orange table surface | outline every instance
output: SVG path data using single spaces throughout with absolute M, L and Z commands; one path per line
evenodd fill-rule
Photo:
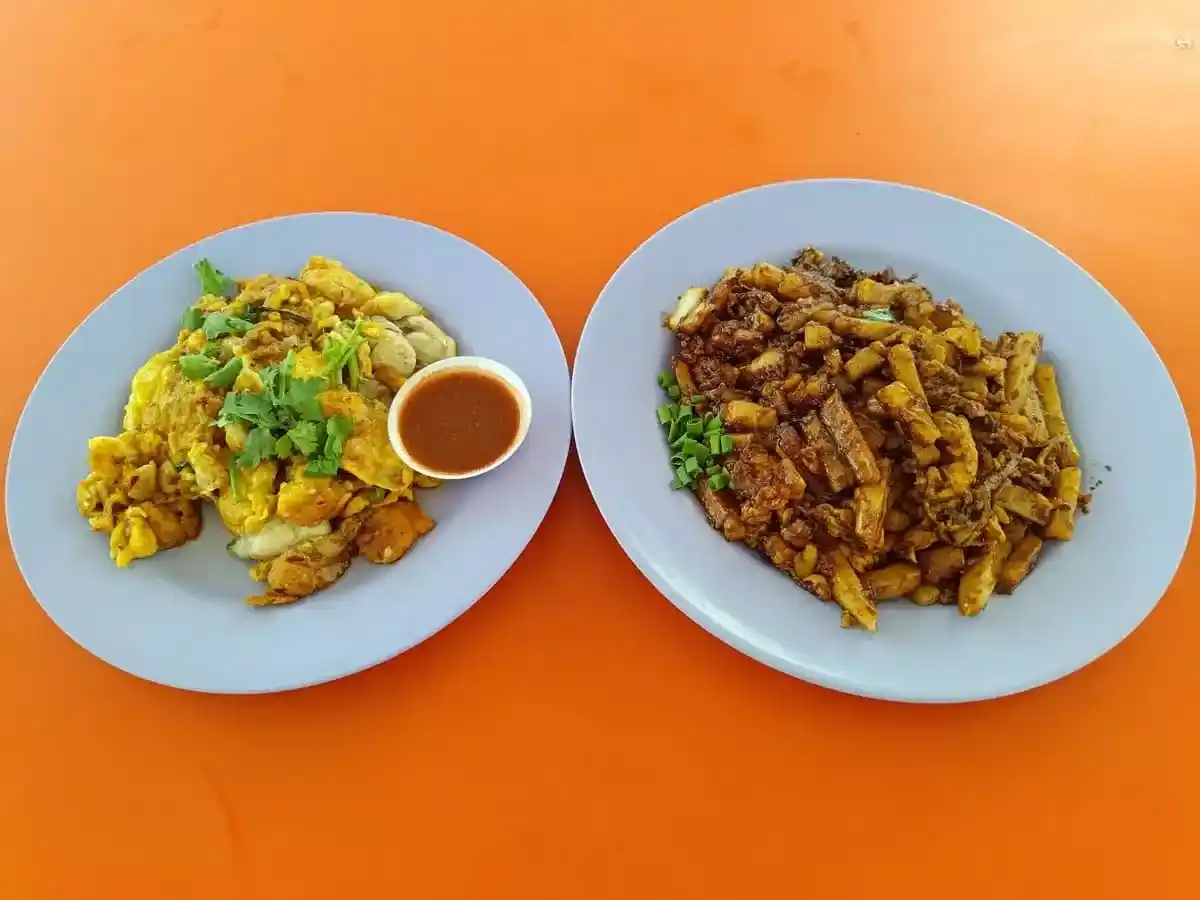
M 59 632 L 34 602 L 5 550 L 0 576 L 0 896 L 9 899 L 363 898 L 1122 897 L 1195 897 L 1194 847 L 1199 837 L 1200 561 L 1193 550 L 1157 611 L 1129 641 L 1085 671 L 1025 696 L 961 707 L 908 707 L 849 698 L 795 681 L 740 656 L 687 621 L 641 577 L 606 531 L 573 457 L 546 523 L 511 572 L 468 615 L 422 646 L 368 673 L 299 693 L 251 697 L 199 696 L 140 682 L 95 660 Z M 220 0 L 0 1 L 0 303 L 0 416 L 6 441 L 38 372 L 82 316 L 143 267 L 190 241 L 248 220 L 305 210 L 362 209 L 421 219 L 461 234 L 504 260 L 542 300 L 571 356 L 589 308 L 610 273 L 644 237 L 689 208 L 738 188 L 780 179 L 852 174 L 924 185 L 990 207 L 1045 236 L 1095 274 L 1131 311 L 1165 360 L 1192 415 L 1200 413 L 1200 318 L 1194 304 L 1200 216 L 1200 6 L 1192 0 L 985 0 L 866 0 L 391 2 Z

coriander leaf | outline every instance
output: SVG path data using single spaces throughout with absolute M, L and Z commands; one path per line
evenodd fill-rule
M 286 459 L 292 456 L 294 447 L 292 438 L 287 433 L 275 441 L 275 455 L 281 459 Z
M 257 425 L 247 436 L 244 448 L 237 458 L 237 467 L 243 469 L 255 466 L 267 459 L 273 458 L 275 454 L 276 442 L 269 429 Z
M 243 360 L 238 357 L 234 357 L 204 379 L 205 383 L 220 389 L 230 389 L 243 369 Z M 207 357 L 200 357 L 207 360 Z
M 337 475 L 339 468 L 339 462 L 322 457 L 317 456 L 310 457 L 305 469 L 305 475 L 311 477 L 333 477 Z
M 351 418 L 341 415 L 334 415 L 325 422 L 325 438 L 322 452 L 318 455 L 310 456 L 305 471 L 307 475 L 317 477 L 324 476 L 331 477 L 336 475 L 339 469 L 345 440 L 353 431 L 354 423 Z
M 281 363 L 269 366 L 264 369 L 260 375 L 263 385 L 263 393 L 270 398 L 273 404 L 278 405 L 288 373 L 288 358 Z M 293 353 L 289 351 L 289 359 Z
M 231 291 L 233 284 L 232 280 L 226 277 L 220 270 L 216 269 L 208 259 L 204 258 L 197 262 L 194 267 L 200 279 L 202 291 L 206 294 L 216 296 L 224 296 Z
M 182 327 L 188 330 L 195 330 L 201 327 L 205 318 L 202 312 L 198 309 L 194 307 L 190 307 L 183 315 L 182 320 Z
M 862 311 L 861 317 L 869 320 L 892 323 L 897 321 L 892 311 L 886 307 L 873 307 Z
M 211 340 L 227 335 L 244 333 L 253 327 L 253 323 L 241 318 L 224 314 L 213 314 L 206 318 L 203 325 L 203 330 L 206 337 Z
M 321 439 L 317 423 L 312 421 L 302 421 L 290 429 L 286 435 L 300 452 L 307 456 L 313 454 L 321 443 Z
M 234 421 L 242 421 L 254 425 L 261 425 L 268 428 L 275 427 L 279 424 L 278 415 L 272 407 L 269 399 L 264 394 L 245 392 L 227 394 L 217 418 L 217 424 L 222 427 Z
M 345 439 L 353 432 L 354 422 L 351 418 L 339 414 L 333 416 L 326 420 L 326 434 L 323 455 L 340 463 Z
M 179 361 L 182 374 L 189 379 L 198 380 L 206 378 L 218 369 L 219 364 L 208 356 L 201 354 L 191 354 L 180 357 Z
M 291 379 L 279 399 L 279 403 L 293 411 L 295 417 L 301 420 L 317 422 L 324 418 L 318 396 L 328 387 L 322 379 Z

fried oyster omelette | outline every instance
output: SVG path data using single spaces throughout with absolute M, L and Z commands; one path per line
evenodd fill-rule
M 434 488 L 438 482 L 412 472 L 393 452 L 387 433 L 388 408 L 394 393 L 416 369 L 456 353 L 456 345 L 413 299 L 400 292 L 379 290 L 334 260 L 314 256 L 296 278 L 266 275 L 234 283 L 204 259 L 196 265 L 203 294 L 186 312 L 175 345 L 151 357 L 134 375 L 120 435 L 89 440 L 89 473 L 77 486 L 78 509 L 94 530 L 109 535 L 110 555 L 119 568 L 190 541 L 201 533 L 200 503 L 209 501 L 234 537 L 228 547 L 235 556 L 254 562 L 251 575 L 265 587 L 247 601 L 253 605 L 290 604 L 338 581 L 356 554 L 381 565 L 398 561 L 434 524 L 414 499 L 414 487 Z
M 1010 593 L 1027 577 L 1047 540 L 1070 541 L 1077 512 L 1090 501 L 1081 491 L 1080 456 L 1065 418 L 1053 366 L 1041 360 L 1042 336 L 1033 332 L 1005 333 L 990 341 L 954 301 L 936 302 L 926 288 L 889 270 L 870 274 L 808 247 L 786 269 L 764 262 L 747 269 L 731 269 L 713 286 L 685 291 L 666 323 L 678 339 L 670 370 L 658 378 L 670 399 L 657 412 L 671 448 L 676 488 L 692 489 L 712 526 L 728 540 L 745 543 L 816 596 L 841 606 L 843 627 L 877 628 L 877 601 L 907 597 L 919 605 L 952 604 L 966 617 L 982 612 L 994 592 Z

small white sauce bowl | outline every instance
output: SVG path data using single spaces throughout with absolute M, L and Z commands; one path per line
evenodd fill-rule
M 391 446 L 404 463 L 414 470 L 424 475 L 444 480 L 459 480 L 474 477 L 490 471 L 508 460 L 522 444 L 529 430 L 532 414 L 531 398 L 524 382 L 513 370 L 501 363 L 484 357 L 459 356 L 443 359 L 415 372 L 400 388 L 393 399 L 389 412 L 388 429 Z M 452 371 L 470 371 L 486 373 L 501 380 L 510 389 L 518 403 L 519 417 L 517 434 L 509 449 L 501 456 L 483 468 L 461 473 L 450 473 L 433 470 L 417 463 L 408 452 L 400 435 L 399 422 L 402 407 L 415 388 L 430 377 Z

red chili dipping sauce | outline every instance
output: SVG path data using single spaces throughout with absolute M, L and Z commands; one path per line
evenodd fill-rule
M 505 454 L 517 440 L 521 417 L 518 400 L 513 391 L 503 380 L 485 372 L 464 369 L 435 374 L 415 386 L 400 408 L 397 426 L 405 448 L 415 464 L 432 472 L 463 474 L 485 468 Z

